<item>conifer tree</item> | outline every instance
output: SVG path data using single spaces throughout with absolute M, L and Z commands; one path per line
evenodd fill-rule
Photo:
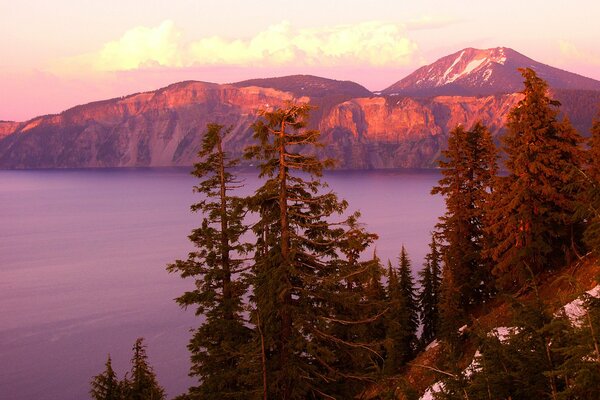
M 585 293 L 580 297 L 583 311 L 579 317 L 569 321 L 566 316 L 559 313 L 558 321 L 564 321 L 560 327 L 566 339 L 558 345 L 552 344 L 552 351 L 557 354 L 557 358 L 563 362 L 557 366 L 554 376 L 560 383 L 561 379 L 565 383 L 558 386 L 560 399 L 582 399 L 595 398 L 600 391 L 600 299 Z
M 126 381 L 125 400 L 164 400 L 165 396 L 164 389 L 159 385 L 152 367 L 148 363 L 146 351 L 146 346 L 143 342 L 143 338 L 138 338 L 135 343 L 133 349 L 133 356 L 131 360 L 132 365 L 129 378 L 124 381 Z
M 442 243 L 441 248 L 445 265 L 444 275 L 452 274 L 454 284 L 459 285 L 451 291 L 459 296 L 456 302 L 461 308 L 466 310 L 474 304 L 478 304 L 490 296 L 492 283 L 490 282 L 491 270 L 489 260 L 483 257 L 482 253 L 488 241 L 483 229 L 486 218 L 486 207 L 492 188 L 492 182 L 496 172 L 496 151 L 490 134 L 486 127 L 479 122 L 467 131 L 460 125 L 450 132 L 447 149 L 443 153 L 446 160 L 439 161 L 443 176 L 438 185 L 432 189 L 432 194 L 441 194 L 445 197 L 446 212 L 437 226 Z
M 497 192 L 490 207 L 491 223 L 488 233 L 497 240 L 490 252 L 496 263 L 493 273 L 501 278 L 501 285 L 508 288 L 524 283 L 531 275 L 565 262 L 565 256 L 574 246 L 574 199 L 577 195 L 567 189 L 573 175 L 581 160 L 581 154 L 578 145 L 582 140 L 566 119 L 561 122 L 557 120 L 559 103 L 548 96 L 546 83 L 531 69 L 521 69 L 525 86 L 523 93 L 524 97 L 509 114 L 507 126 L 508 132 L 504 138 L 504 149 L 507 155 L 506 166 L 510 175 L 498 179 Z
M 222 125 L 208 124 L 202 143 L 202 148 L 198 154 L 200 161 L 194 165 L 193 175 L 202 180 L 194 189 L 205 197 L 200 202 L 191 206 L 192 211 L 202 213 L 202 225 L 193 230 L 189 238 L 197 249 L 190 253 L 187 260 L 178 260 L 167 267 L 168 271 L 181 273 L 182 278 L 195 278 L 195 289 L 180 296 L 176 301 L 183 307 L 196 307 L 196 314 L 205 317 L 202 325 L 196 329 L 188 346 L 192 363 L 190 375 L 198 378 L 198 386 L 190 388 L 190 394 L 203 399 L 246 399 L 250 376 L 252 367 L 248 364 L 252 331 L 244 322 L 242 315 L 243 309 L 243 297 L 247 290 L 247 284 L 241 272 L 244 266 L 241 258 L 250 248 L 240 240 L 247 228 L 243 221 L 246 210 L 244 200 L 231 194 L 234 189 L 240 187 L 240 183 L 230 171 L 238 163 L 238 159 L 230 159 L 224 149 L 223 143 L 230 129 L 224 131 Z
M 104 372 L 93 377 L 91 383 L 90 396 L 95 400 L 122 400 L 123 396 L 122 385 L 112 367 L 111 357 L 109 355 L 106 362 Z
M 417 338 L 416 334 L 419 322 L 418 306 L 416 292 L 412 275 L 411 265 L 411 261 L 404 246 L 402 246 L 399 261 L 398 280 L 400 292 L 401 292 L 407 306 L 408 316 L 406 323 L 408 335 L 406 341 L 409 345 L 410 352 L 411 356 L 417 348 Z
M 579 206 L 579 215 L 586 219 L 587 223 L 584 234 L 584 238 L 585 243 L 593 252 L 596 256 L 600 256 L 600 112 L 593 123 L 591 136 L 588 143 L 589 147 L 587 153 L 586 161 L 587 165 L 583 174 L 582 180 L 582 184 L 586 189 L 582 191 L 582 195 Z
M 338 360 L 350 352 L 371 353 L 371 346 L 336 334 L 336 326 L 373 322 L 370 318 L 359 322 L 355 315 L 348 315 L 349 320 L 340 319 L 339 309 L 351 309 L 358 296 L 350 290 L 352 277 L 362 267 L 339 256 L 358 253 L 372 242 L 375 236 L 365 233 L 357 224 L 355 214 L 336 222 L 330 220 L 345 210 L 348 203 L 339 200 L 333 192 L 322 193 L 324 185 L 320 180 L 323 168 L 331 165 L 331 161 L 319 161 L 316 157 L 309 155 L 318 144 L 319 132 L 305 129 L 311 105 L 291 103 L 282 108 L 261 112 L 261 119 L 252 126 L 259 144 L 247 149 L 246 156 L 260 160 L 261 176 L 267 179 L 253 197 L 253 210 L 258 211 L 258 220 L 253 229 L 257 236 L 252 300 L 256 308 L 253 318 L 265 345 L 263 354 L 266 389 L 269 398 L 286 399 L 323 398 L 330 396 L 349 398 L 357 393 L 347 393 L 356 387 L 343 383 L 351 379 L 365 379 L 365 371 L 349 371 L 347 364 L 342 371 Z
M 557 400 L 565 384 L 565 376 L 560 376 L 559 371 L 563 358 L 555 349 L 563 347 L 568 339 L 567 322 L 562 318 L 554 318 L 540 298 L 524 302 L 513 301 L 513 319 L 510 328 L 504 328 L 504 332 L 493 330 L 479 333 L 479 350 L 471 366 L 448 381 L 445 385 L 445 394 L 438 397 L 444 399 L 466 398 L 479 399 L 548 399 Z
M 357 320 L 365 320 L 381 314 L 387 314 L 387 297 L 386 292 L 381 280 L 385 273 L 380 259 L 374 251 L 372 259 L 362 263 L 366 269 L 364 273 L 357 275 L 358 281 L 353 279 L 355 286 L 354 290 L 357 294 L 362 293 L 362 299 L 358 300 L 359 308 L 354 318 Z M 366 358 L 362 355 L 362 360 L 355 359 L 353 368 L 359 363 L 364 363 L 366 369 L 372 369 L 374 372 L 379 371 L 383 363 L 383 359 L 378 356 L 384 354 L 383 344 L 386 337 L 386 328 L 385 317 L 377 318 L 369 323 L 356 325 L 360 329 L 357 337 L 360 342 L 367 343 L 373 343 L 378 355 L 374 356 L 373 354 Z
M 397 374 L 399 370 L 411 357 L 411 350 L 408 344 L 411 341 L 406 339 L 410 337 L 410 328 L 408 322 L 410 319 L 410 313 L 407 306 L 406 300 L 401 291 L 397 271 L 392 266 L 391 262 L 388 261 L 388 272 L 387 270 L 388 283 L 387 287 L 389 308 L 385 316 L 386 330 L 386 339 L 385 343 L 386 351 L 386 356 L 384 366 L 384 373 L 391 375 Z
M 438 333 L 440 321 L 439 312 L 441 277 L 441 258 L 435 236 L 433 233 L 429 246 L 430 250 L 426 257 L 424 267 L 419 273 L 420 278 L 419 281 L 420 291 L 418 297 L 418 302 L 420 313 L 420 322 L 422 326 L 422 333 L 420 339 L 422 345 L 426 345 L 435 339 Z

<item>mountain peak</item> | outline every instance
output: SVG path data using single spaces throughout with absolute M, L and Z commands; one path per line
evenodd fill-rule
M 600 90 L 600 82 L 589 78 L 584 77 L 540 63 L 521 54 L 514 50 L 506 47 L 497 47 L 488 49 L 467 48 L 441 58 L 433 63 L 420 68 L 410 75 L 381 92 L 388 95 L 432 96 L 441 95 L 488 95 L 500 93 L 509 93 L 519 91 L 522 86 L 522 78 L 517 69 L 527 67 L 533 69 L 555 89 L 575 89 Z

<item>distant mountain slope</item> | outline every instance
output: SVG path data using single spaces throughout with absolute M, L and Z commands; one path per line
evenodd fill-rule
M 271 88 L 292 93 L 297 96 L 308 96 L 312 98 L 321 98 L 331 96 L 340 96 L 348 98 L 369 97 L 373 95 L 370 91 L 355 82 L 334 80 L 310 75 L 294 75 L 290 76 L 260 79 L 252 79 L 231 84 L 238 87 L 259 86 L 257 87 Z
M 1 139 L 6 136 L 7 136 L 13 132 L 18 128 L 19 124 L 18 122 L 10 121 L 0 121 L 0 139 Z
M 446 146 L 448 134 L 458 123 L 468 127 L 479 120 L 487 124 L 494 135 L 501 135 L 508 112 L 520 100 L 521 77 L 515 70 L 516 78 L 507 75 L 506 85 L 512 85 L 511 93 L 480 96 L 451 95 L 443 96 L 407 96 L 403 94 L 376 96 L 358 84 L 304 75 L 252 80 L 225 85 L 194 81 L 181 82 L 153 91 L 76 106 L 57 115 L 40 116 L 24 122 L 0 122 L 0 168 L 132 167 L 137 166 L 188 166 L 195 162 L 206 123 L 215 122 L 232 127 L 232 133 L 225 143 L 226 150 L 238 156 L 252 140 L 251 124 L 256 121 L 258 109 L 282 105 L 289 101 L 309 102 L 317 107 L 311 113 L 309 127 L 320 130 L 325 144 L 319 154 L 336 159 L 340 168 L 362 168 L 435 167 L 442 149 Z M 422 82 L 447 82 L 433 90 L 448 89 L 448 82 L 464 85 L 453 89 L 466 92 L 465 87 L 473 89 L 481 72 L 498 86 L 502 76 L 494 65 L 508 65 L 514 58 L 506 48 L 489 53 L 472 53 L 468 49 L 454 55 L 437 68 L 442 73 Z M 600 91 L 576 89 L 586 78 L 576 76 L 573 84 L 576 88 L 553 89 L 555 97 L 563 103 L 561 110 L 581 133 L 587 134 L 600 104 Z
M 189 165 L 194 162 L 206 124 L 212 121 L 233 127 L 232 135 L 225 144 L 227 150 L 238 155 L 252 140 L 251 124 L 257 119 L 257 109 L 282 105 L 289 100 L 318 102 L 324 98 L 295 97 L 290 92 L 254 86 L 242 87 L 195 82 L 183 82 L 155 91 L 78 106 L 57 115 L 38 117 L 19 125 L 15 132 L 0 141 L 0 168 L 105 167 Z M 433 167 L 449 131 L 458 123 L 469 125 L 481 118 L 495 134 L 501 130 L 507 110 L 518 100 L 515 95 L 480 97 L 442 97 L 421 101 L 405 98 L 365 97 L 348 99 L 327 105 L 311 115 L 311 125 L 321 131 L 325 145 L 320 154 L 339 160 L 339 167 L 348 168 Z
M 499 47 L 483 50 L 468 48 L 442 58 L 431 64 L 422 67 L 411 74 L 381 92 L 386 95 L 425 96 L 448 95 L 488 95 L 500 93 L 512 93 L 521 90 L 523 80 L 517 69 L 526 67 L 531 68 L 554 89 L 596 90 L 600 90 L 600 81 L 585 77 L 537 62 L 509 48 Z

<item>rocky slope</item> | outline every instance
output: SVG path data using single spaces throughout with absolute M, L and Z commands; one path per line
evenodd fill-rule
M 186 166 L 194 163 L 206 123 L 215 122 L 233 127 L 232 134 L 226 143 L 227 150 L 238 155 L 252 140 L 251 124 L 257 120 L 257 109 L 283 105 L 287 101 L 309 101 L 318 107 L 311 113 L 310 127 L 320 130 L 326 145 L 321 151 L 322 155 L 337 159 L 341 168 L 356 168 L 434 167 L 447 140 L 448 132 L 458 124 L 469 126 L 481 119 L 495 135 L 500 135 L 508 112 L 518 102 L 522 82 L 518 72 L 513 71 L 518 77 L 518 83 L 510 93 L 470 97 L 467 89 L 476 87 L 474 79 L 468 82 L 459 77 L 451 82 L 467 85 L 452 96 L 443 95 L 446 85 L 439 86 L 428 96 L 409 97 L 399 92 L 377 96 L 358 84 L 305 75 L 253 80 L 226 85 L 192 81 L 182 82 L 157 90 L 75 107 L 60 114 L 37 117 L 25 122 L 0 122 L 0 168 L 132 167 L 137 166 Z M 575 79 L 567 89 L 554 89 L 554 94 L 563 104 L 562 109 L 581 133 L 587 133 L 600 104 L 600 90 L 580 90 L 579 82 L 588 82 Z M 460 75 L 455 68 L 477 72 L 485 65 L 497 64 L 506 67 L 512 59 L 509 49 L 497 50 L 494 54 L 466 48 L 430 71 L 449 71 L 446 76 Z M 471 57 L 488 57 L 473 69 Z M 493 69 L 492 77 L 502 76 Z
M 383 94 L 395 94 L 411 96 L 452 95 L 487 95 L 499 93 L 513 93 L 522 89 L 522 78 L 517 68 L 531 68 L 554 89 L 600 90 L 600 81 L 588 78 L 540 63 L 509 48 L 499 47 L 485 50 L 470 48 L 464 49 L 456 53 L 444 57 L 431 64 L 420 68 L 413 73 L 384 90 Z
M 340 160 L 340 167 L 349 168 L 432 167 L 437 158 L 449 130 L 459 123 L 470 125 L 480 118 L 496 133 L 500 130 L 507 112 L 517 101 L 518 95 L 487 96 L 482 98 L 466 97 L 439 97 L 423 100 L 395 97 L 361 97 L 327 103 L 326 98 L 297 97 L 293 93 L 253 86 L 243 87 L 195 82 L 184 82 L 156 91 L 80 106 L 56 115 L 39 117 L 18 125 L 16 131 L 0 142 L 0 168 L 105 167 L 190 165 L 194 162 L 205 125 L 212 121 L 233 126 L 233 133 L 226 145 L 228 150 L 238 155 L 251 140 L 251 125 L 256 119 L 256 109 L 284 104 L 288 100 L 313 101 L 321 106 L 311 124 L 321 131 L 327 146 L 322 150 L 323 154 Z

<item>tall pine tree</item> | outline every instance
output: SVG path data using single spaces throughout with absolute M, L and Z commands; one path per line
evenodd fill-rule
M 574 199 L 577 194 L 567 190 L 573 175 L 573 170 L 579 166 L 582 157 L 578 146 L 581 139 L 567 120 L 557 121 L 559 103 L 549 97 L 547 84 L 530 69 L 521 69 L 525 87 L 522 93 L 524 97 L 509 114 L 507 126 L 508 131 L 504 138 L 504 149 L 507 155 L 506 165 L 508 176 L 498 178 L 497 192 L 490 207 L 491 221 L 489 232 L 496 240 L 490 254 L 496 262 L 494 273 L 500 278 L 502 286 L 508 288 L 517 286 L 529 279 L 531 275 L 564 263 L 574 243 Z
M 104 372 L 92 378 L 91 384 L 90 395 L 94 400 L 123 400 L 123 392 L 122 385 L 112 367 L 111 357 L 109 355 L 106 362 Z
M 203 217 L 201 226 L 193 230 L 189 238 L 197 249 L 190 253 L 187 260 L 178 260 L 167 267 L 170 272 L 179 272 L 182 277 L 195 279 L 195 289 L 180 296 L 176 301 L 183 307 L 196 307 L 196 314 L 205 317 L 202 325 L 196 329 L 188 347 L 191 353 L 192 364 L 190 374 L 198 378 L 198 386 L 190 388 L 190 394 L 201 399 L 244 399 L 248 397 L 250 368 L 246 362 L 252 337 L 252 330 L 245 325 L 242 315 L 243 307 L 243 297 L 247 291 L 247 283 L 240 272 L 243 268 L 241 256 L 249 250 L 248 246 L 241 242 L 241 237 L 247 229 L 243 220 L 246 210 L 244 200 L 231 194 L 240 184 L 230 170 L 238 163 L 238 159 L 230 159 L 224 150 L 223 143 L 230 130 L 224 130 L 222 125 L 208 123 L 199 154 L 200 161 L 195 164 L 192 174 L 202 180 L 194 189 L 204 197 L 190 208 L 195 212 L 201 212 Z
M 338 367 L 340 358 L 349 352 L 371 353 L 370 345 L 335 334 L 337 325 L 360 323 L 352 314 L 349 321 L 336 316 L 342 305 L 351 309 L 356 296 L 346 288 L 353 275 L 362 266 L 340 259 L 341 254 L 352 254 L 364 248 L 374 239 L 374 235 L 366 234 L 356 223 L 356 214 L 336 222 L 330 220 L 345 210 L 348 203 L 339 200 L 333 192 L 323 192 L 324 185 L 320 180 L 323 168 L 332 164 L 309 155 L 318 144 L 319 131 L 305 129 L 311 105 L 291 103 L 282 108 L 261 112 L 261 119 L 252 126 L 259 144 L 247 149 L 247 157 L 260 159 L 261 176 L 267 180 L 257 191 L 253 200 L 253 209 L 258 212 L 258 220 L 253 228 L 257 237 L 252 300 L 256 308 L 253 319 L 259 330 L 264 344 L 263 361 L 266 394 L 269 398 L 288 399 L 323 398 L 335 396 L 348 398 L 356 394 L 352 385 L 344 385 L 345 380 L 365 379 L 365 371 L 348 369 L 353 366 Z
M 582 193 L 580 200 L 579 208 L 580 214 L 587 222 L 584 234 L 584 238 L 585 243 L 593 252 L 596 256 L 600 256 L 600 112 L 593 123 L 592 133 L 588 143 L 590 148 L 586 153 L 586 167 L 581 180 L 585 189 Z
M 441 194 L 445 197 L 446 212 L 437 226 L 442 241 L 441 246 L 444 262 L 444 278 L 452 276 L 452 282 L 458 287 L 452 288 L 445 285 L 446 289 L 451 289 L 445 296 L 455 293 L 460 297 L 454 302 L 465 310 L 489 297 L 491 292 L 490 271 L 490 262 L 481 255 L 488 241 L 484 232 L 484 225 L 486 218 L 486 207 L 492 188 L 492 182 L 497 170 L 496 161 L 497 155 L 490 133 L 484 125 L 478 122 L 470 130 L 466 130 L 460 125 L 450 132 L 447 149 L 443 153 L 445 160 L 439 161 L 443 176 L 438 185 L 432 189 L 432 194 Z
M 416 351 L 418 343 L 416 334 L 419 322 L 417 299 L 411 269 L 411 262 L 404 246 L 402 247 L 398 261 L 398 270 L 394 271 L 390 266 L 388 273 L 388 295 L 390 303 L 390 309 L 386 317 L 388 320 L 388 339 L 392 347 L 388 350 L 386 363 L 388 372 L 396 372 L 399 367 L 403 365 L 412 358 Z
M 438 249 L 438 243 L 433 233 L 429 246 L 430 250 L 425 259 L 424 267 L 419 273 L 419 281 L 420 291 L 418 297 L 418 302 L 420 313 L 420 322 L 422 326 L 422 331 L 420 339 L 422 345 L 426 345 L 432 341 L 437 337 L 440 322 L 439 311 L 441 280 L 441 256 Z
M 148 358 L 146 352 L 146 346 L 143 342 L 143 338 L 138 338 L 135 343 L 133 349 L 133 356 L 131 360 L 131 368 L 129 378 L 125 380 L 126 384 L 125 393 L 125 400 L 165 400 L 165 395 L 164 390 L 159 384 L 153 369 L 148 362 Z

